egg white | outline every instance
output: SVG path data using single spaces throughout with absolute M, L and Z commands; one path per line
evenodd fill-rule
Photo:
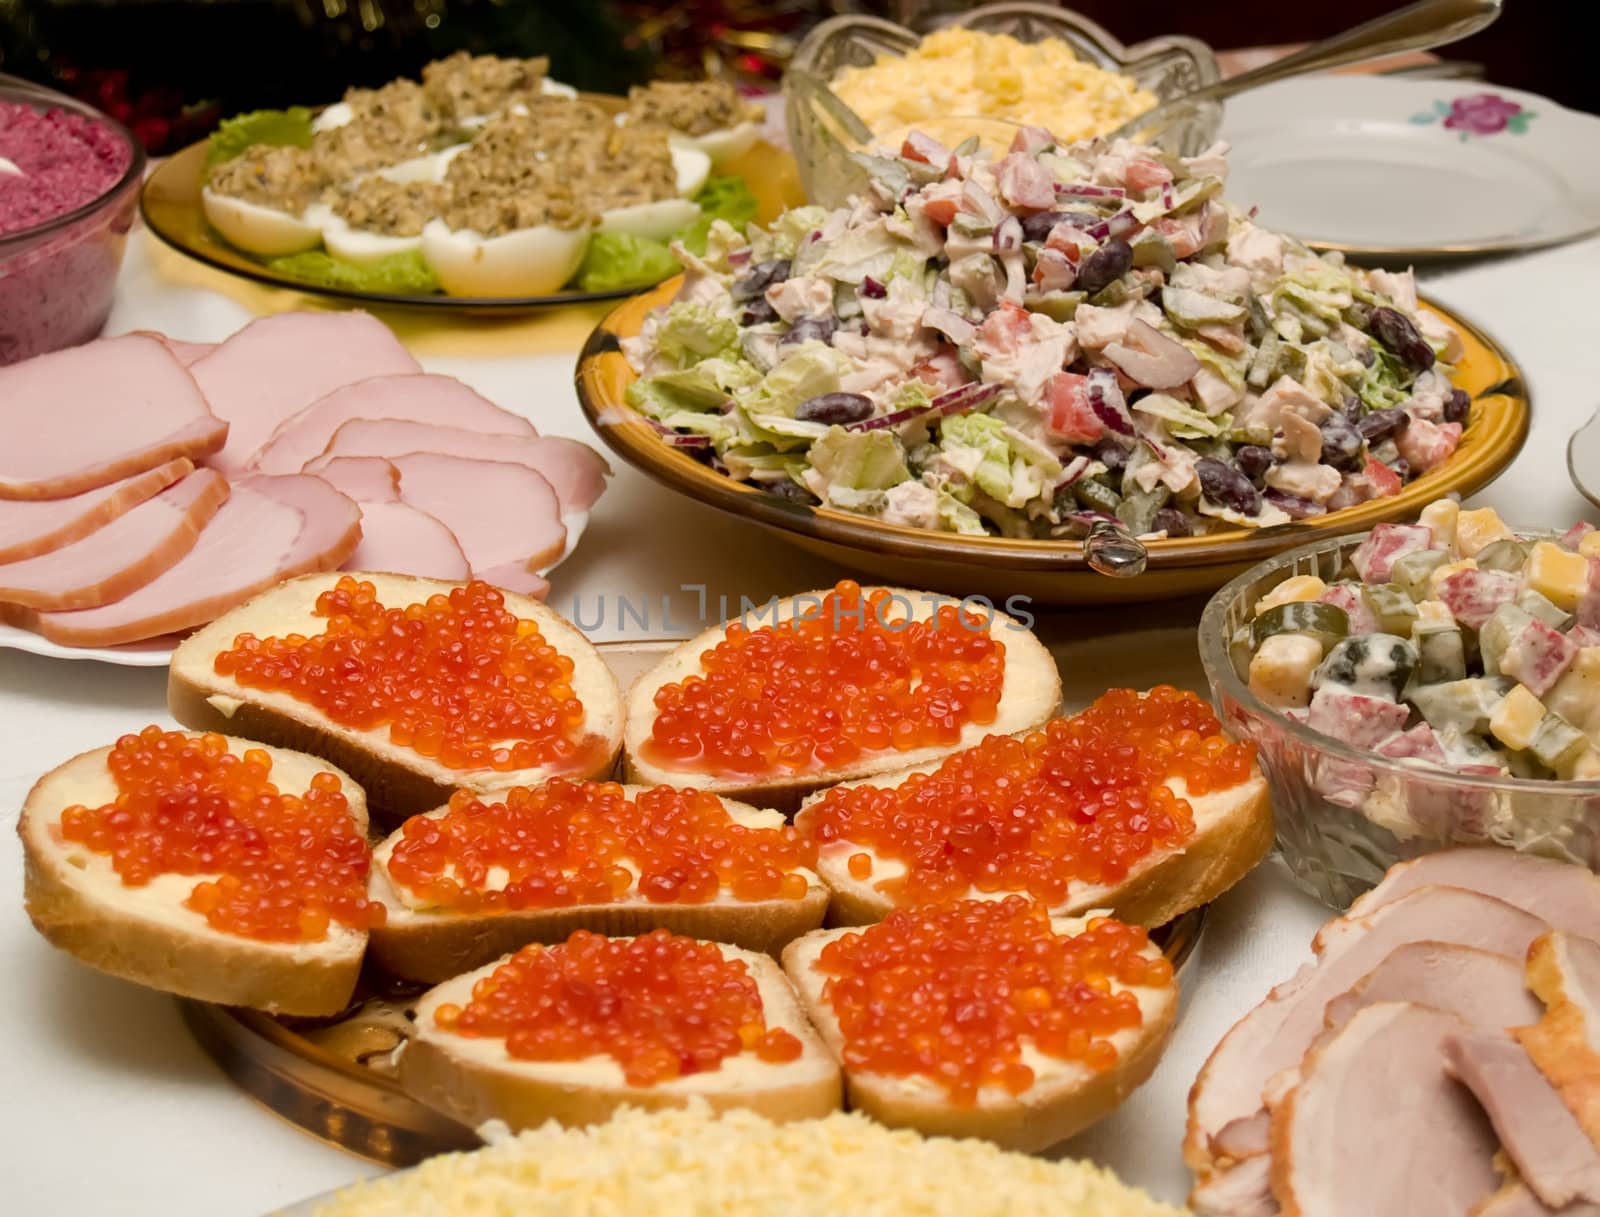
M 263 256 L 281 256 L 313 249 L 322 242 L 322 233 L 318 226 L 293 213 L 217 193 L 208 188 L 202 188 L 203 210 L 209 222 L 231 244 L 245 251 Z
M 669 145 L 675 173 L 678 193 L 685 198 L 693 197 L 703 187 L 712 169 L 711 157 L 696 149 Z
M 700 208 L 690 200 L 679 198 L 630 205 L 606 210 L 599 215 L 598 231 L 629 235 L 646 239 L 665 242 L 694 223 L 700 214 Z
M 444 182 L 450 162 L 469 146 L 462 142 L 439 152 L 418 156 L 375 171 L 375 175 L 397 183 L 423 182 L 440 183 Z
M 337 129 L 346 125 L 354 119 L 355 113 L 353 106 L 347 102 L 342 101 L 328 106 L 318 114 L 311 124 L 312 133 L 320 133 Z
M 559 290 L 576 271 L 583 258 L 590 236 L 590 229 L 566 230 L 544 225 L 487 238 L 469 230 L 453 231 L 441 219 L 427 223 L 421 237 L 421 251 L 449 295 L 491 297 L 547 294 Z
M 421 235 L 407 237 L 393 236 L 353 227 L 324 204 L 316 204 L 307 210 L 306 220 L 318 224 L 326 250 L 332 256 L 344 261 L 360 265 L 371 265 L 390 255 L 421 249 Z
M 745 122 L 730 128 L 713 130 L 696 137 L 675 131 L 669 134 L 669 139 L 674 145 L 697 150 L 709 158 L 712 167 L 719 168 L 747 152 L 759 138 L 761 126 L 754 122 Z

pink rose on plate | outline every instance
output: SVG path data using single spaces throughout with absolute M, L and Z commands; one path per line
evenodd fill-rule
M 1443 128 L 1459 132 L 1463 140 L 1473 136 L 1489 136 L 1501 133 L 1522 134 L 1527 131 L 1527 125 L 1537 115 L 1518 103 L 1491 92 L 1457 98 L 1450 101 L 1436 101 L 1431 111 L 1413 116 L 1410 121 L 1419 124 L 1442 123 Z

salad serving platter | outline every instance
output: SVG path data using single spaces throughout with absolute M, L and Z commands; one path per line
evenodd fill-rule
M 577 365 L 577 392 L 586 415 L 604 442 L 626 461 L 673 490 L 758 524 L 800 547 L 851 568 L 871 570 L 879 580 L 959 594 L 1024 595 L 1044 604 L 1142 603 L 1215 590 L 1258 561 L 1304 543 L 1366 529 L 1377 523 L 1411 517 L 1425 504 L 1447 493 L 1472 494 L 1493 480 L 1515 457 L 1529 432 L 1530 404 L 1523 373 L 1509 355 L 1481 329 L 1438 304 L 1422 304 L 1460 332 L 1465 348 L 1453 382 L 1472 399 L 1472 421 L 1453 456 L 1388 498 L 1374 499 L 1306 522 L 1145 542 L 1149 556 L 1146 572 L 1133 578 L 1109 578 L 1089 568 L 1081 542 L 977 536 L 931 531 L 783 498 L 719 473 L 688 450 L 663 443 L 656 424 L 626 404 L 626 390 L 636 377 L 621 349 L 622 341 L 638 334 L 648 312 L 673 300 L 681 280 L 672 280 L 619 306 L 592 334 Z

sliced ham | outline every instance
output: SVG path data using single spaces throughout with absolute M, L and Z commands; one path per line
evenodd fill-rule
M 81 539 L 151 498 L 193 471 L 194 465 L 188 458 L 178 458 L 133 476 L 65 498 L 32 500 L 0 500 L 0 565 L 36 556 Z
M 184 341 L 150 331 L 136 331 L 156 338 L 164 344 L 179 362 L 188 367 L 215 349 L 217 343 L 201 343 Z
M 353 420 L 394 420 L 445 425 L 468 433 L 531 438 L 538 434 L 531 422 L 498 406 L 453 377 L 413 372 L 378 376 L 340 385 L 277 425 L 262 447 L 247 462 L 252 470 L 272 474 L 297 472 L 326 449 L 340 427 Z M 364 452 L 359 455 L 398 455 L 402 452 Z M 405 451 L 438 451 L 430 446 Z
M 361 420 L 346 422 L 332 438 L 319 461 L 346 456 L 371 456 L 394 457 L 423 452 L 523 464 L 539 473 L 553 488 L 565 513 L 587 511 L 604 491 L 609 466 L 597 452 L 579 441 L 555 436 L 519 437 L 492 436 L 457 427 L 393 420 L 373 421 Z M 306 466 L 306 472 L 317 472 L 317 460 Z
M 1266 1151 L 1257 1134 L 1240 1145 L 1240 1131 L 1261 1129 L 1263 1099 L 1274 1076 L 1296 1068 L 1324 1028 L 1327 1006 L 1378 967 L 1398 946 L 1423 941 L 1459 944 L 1519 959 L 1548 927 L 1536 917 L 1501 900 L 1463 889 L 1433 886 L 1416 890 L 1356 921 L 1346 918 L 1329 924 L 1317 938 L 1318 959 L 1278 987 L 1223 1037 L 1202 1069 L 1190 1094 L 1190 1121 L 1184 1149 L 1186 1161 L 1203 1177 L 1218 1167 L 1219 1140 L 1229 1143 L 1232 1158 Z
M 1279 1217 L 1281 1210 L 1271 1191 L 1270 1175 L 1271 1161 L 1269 1154 L 1261 1154 L 1244 1160 L 1197 1186 L 1189 1197 L 1189 1206 L 1198 1217 Z
M 1546 1077 L 1558 1088 L 1562 1098 L 1593 1142 L 1600 1145 L 1600 944 L 1574 935 L 1556 932 L 1539 939 L 1527 955 L 1527 983 L 1546 1007 L 1537 1024 L 1517 1030 L 1516 1036 Z
M 213 411 L 231 425 L 226 445 L 210 462 L 229 476 L 238 476 L 278 426 L 337 388 L 373 377 L 421 372 L 418 364 L 389 329 L 369 314 L 354 311 L 334 313 L 294 312 L 256 319 L 193 364 L 190 371 Z
M 1502 1030 L 1529 1025 L 1538 1019 L 1542 1008 L 1526 986 L 1522 961 L 1470 947 L 1438 942 L 1415 942 L 1398 947 L 1352 989 L 1329 1003 L 1324 1016 L 1329 1026 L 1341 1025 L 1362 1008 L 1380 1002 L 1416 1002 L 1453 1014 L 1475 1029 Z
M 1600 1203 L 1600 1154 L 1552 1086 L 1520 1045 L 1503 1033 L 1456 1034 L 1444 1042 L 1450 1074 L 1468 1088 L 1487 1114 L 1503 1148 L 1516 1165 L 1519 1176 L 1544 1204 L 1560 1209 L 1575 1202 Z
M 1458 1019 L 1414 1004 L 1385 1003 L 1363 1009 L 1306 1061 L 1301 1081 L 1273 1111 L 1271 1187 L 1284 1212 L 1295 1217 L 1461 1217 L 1496 1191 L 1500 1181 L 1492 1163 L 1497 1147 L 1495 1134 L 1470 1094 L 1446 1073 L 1444 1043 L 1464 1029 Z
M 194 548 L 203 530 L 229 496 L 228 482 L 213 470 L 198 470 L 86 537 L 50 552 L 0 567 L 0 602 L 32 610 L 63 611 L 94 608 L 118 600 L 154 580 Z
M 431 454 L 412 454 L 392 460 L 399 472 L 401 501 L 438 519 L 458 540 L 474 576 L 511 591 L 537 596 L 548 588 L 535 569 L 562 554 L 567 534 L 561 522 L 559 503 L 549 484 L 540 475 L 522 465 Z
M 1424 886 L 1453 886 L 1477 891 L 1514 905 L 1544 920 L 1554 929 L 1569 931 L 1587 938 L 1600 940 L 1600 878 L 1587 868 L 1496 848 L 1461 848 L 1432 853 L 1390 868 L 1383 881 L 1356 901 L 1349 911 L 1349 918 L 1359 918 Z
M 389 460 L 373 457 L 348 457 L 326 461 L 315 471 L 315 475 L 328 482 L 341 492 L 360 503 L 393 503 L 399 501 L 399 472 Z
M 227 423 L 212 413 L 193 378 L 161 341 L 134 333 L 40 356 L 0 370 L 0 499 L 52 499 L 81 494 L 185 457 L 196 462 L 220 451 L 229 433 Z
M 365 572 L 388 572 L 464 582 L 471 576 L 471 569 L 460 545 L 453 533 L 434 517 L 402 502 L 362 501 L 360 505 L 362 536 L 360 544 L 345 564 L 346 569 Z
M 1600 1217 L 1600 1206 L 1581 1202 L 1558 1210 L 1545 1205 L 1531 1190 L 1521 1183 L 1508 1184 L 1481 1206 L 1472 1210 L 1470 1217 Z
M 189 629 L 207 622 L 264 589 L 294 575 L 337 568 L 355 550 L 360 538 L 359 507 L 319 478 L 303 476 L 245 478 L 235 484 L 231 496 L 186 556 L 157 578 L 118 602 L 85 611 L 40 614 L 33 625 L 44 636 L 63 645 L 104 647 L 117 645 Z

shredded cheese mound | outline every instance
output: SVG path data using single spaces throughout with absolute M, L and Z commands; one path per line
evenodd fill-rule
M 688 1217 L 1010 1217 L 1183 1217 L 1183 1211 L 1155 1202 L 1100 1167 L 1071 1161 L 1054 1162 L 1004 1151 L 985 1142 L 922 1137 L 910 1131 L 891 1131 L 856 1113 L 777 1126 L 748 1111 L 715 1116 L 702 1101 L 689 1108 L 650 1113 L 627 1108 L 603 1126 L 566 1130 L 552 1123 L 475 1151 L 436 1157 L 409 1171 L 349 1188 L 315 1211 L 315 1217 Z

